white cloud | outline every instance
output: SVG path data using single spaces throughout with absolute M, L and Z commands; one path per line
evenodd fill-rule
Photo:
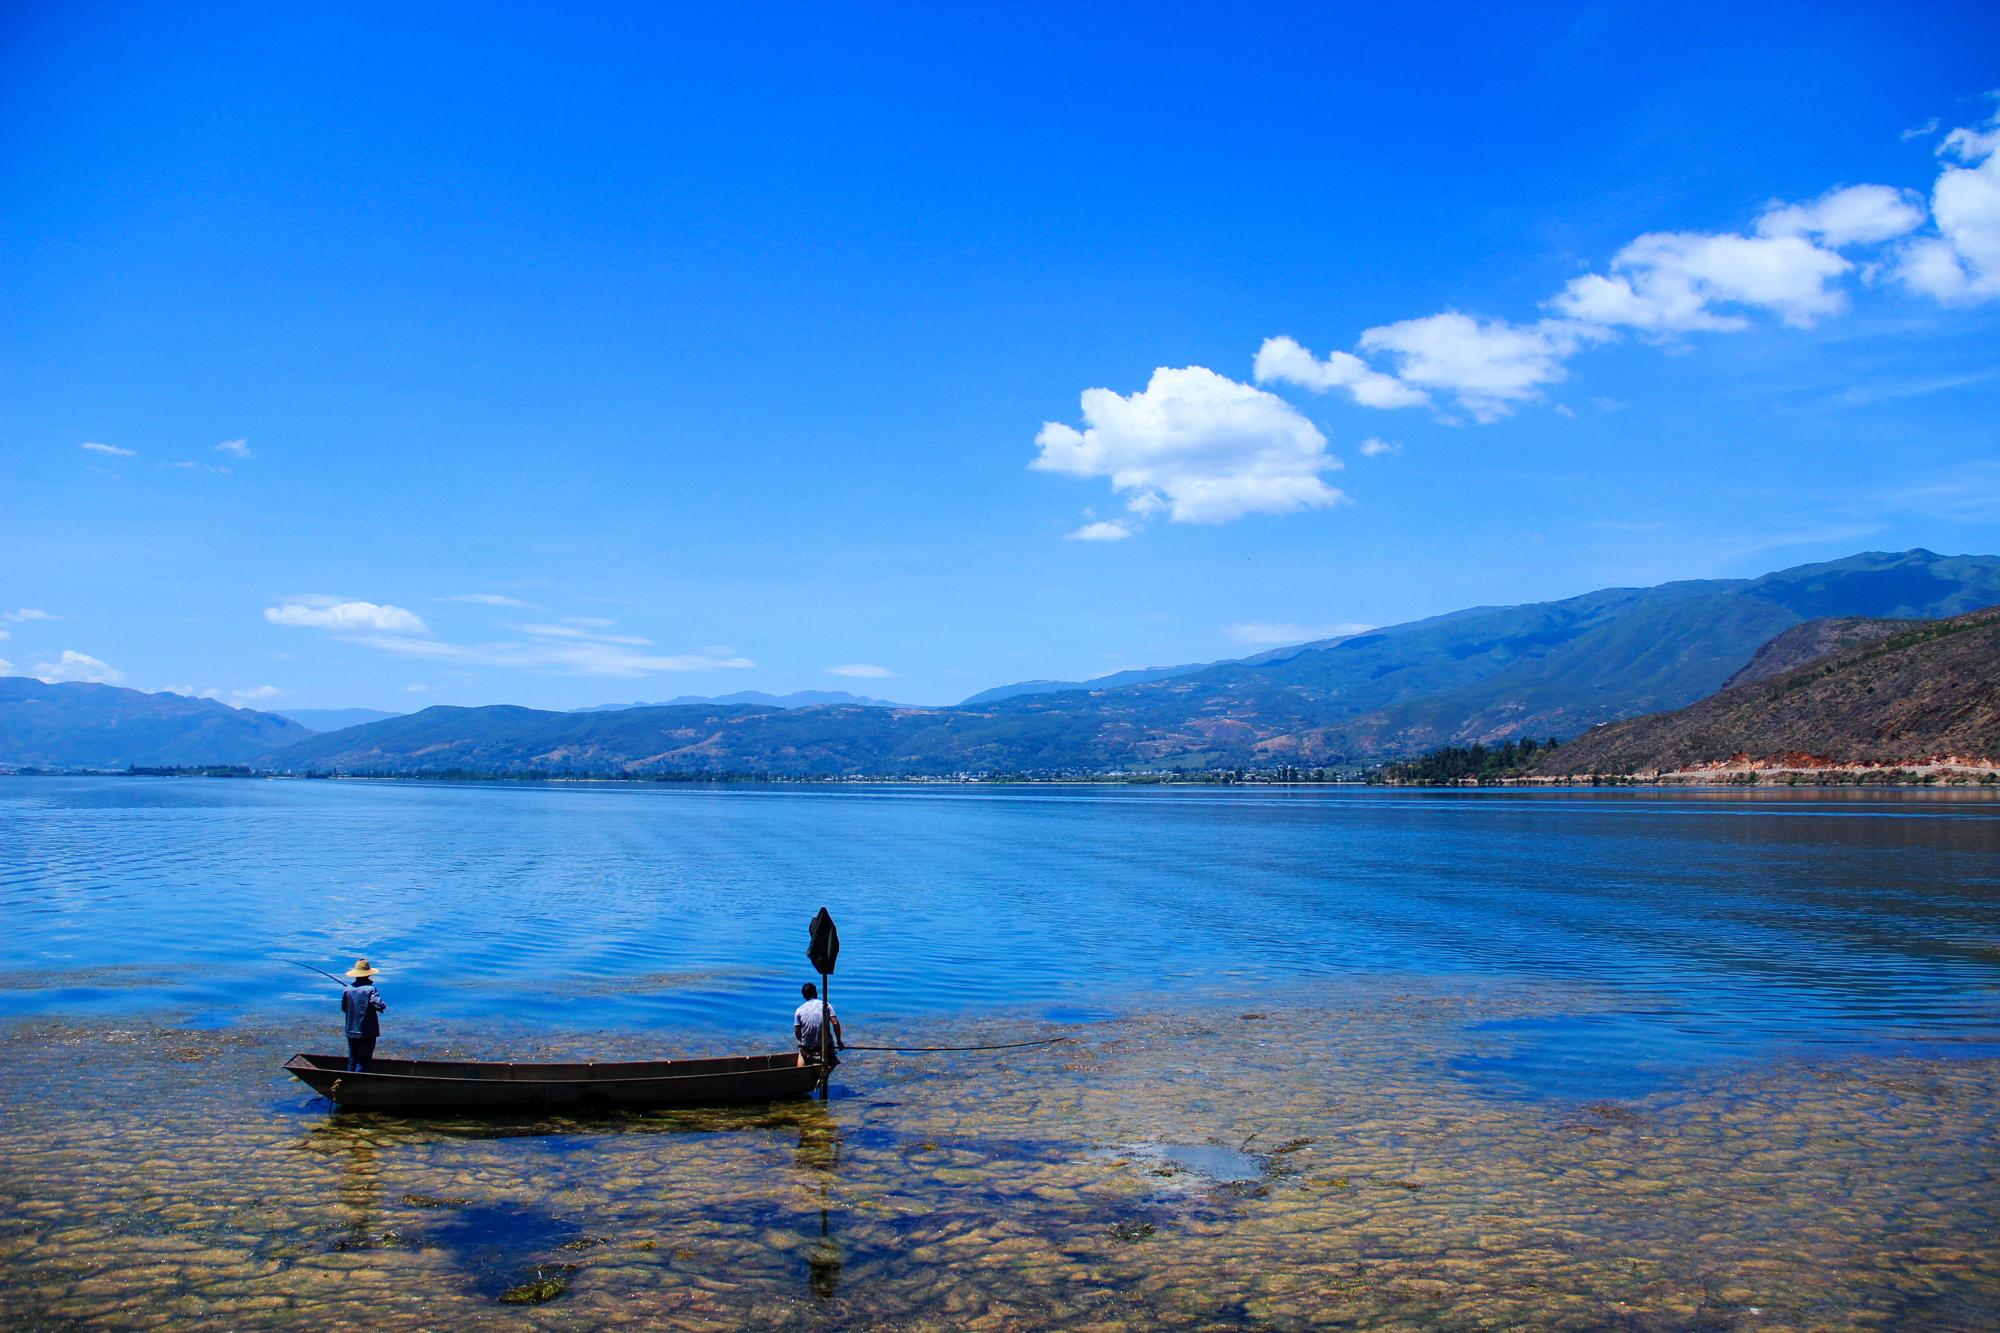
M 1324 361 L 1317 360 L 1311 352 L 1290 337 L 1281 336 L 1267 339 L 1260 348 L 1253 366 L 1253 375 L 1259 383 L 1284 382 L 1318 393 L 1341 387 L 1360 405 L 1387 409 L 1423 405 L 1429 401 L 1426 393 L 1368 365 L 1360 358 L 1344 351 L 1332 350 Z
M 1454 311 L 1368 329 L 1359 341 L 1364 350 L 1385 352 L 1395 359 L 1401 380 L 1450 393 L 1480 421 L 1494 421 L 1518 404 L 1538 397 L 1542 386 L 1566 378 L 1562 360 L 1593 332 L 1565 322 L 1545 320 L 1533 325 L 1515 325 L 1502 320 L 1485 321 Z
M 138 451 L 109 444 L 97 442 L 82 442 L 77 446 L 82 450 L 114 457 L 135 457 Z
M 1357 344 L 1361 352 L 1391 357 L 1395 374 L 1385 374 L 1357 356 L 1337 351 L 1321 362 L 1291 337 L 1267 338 L 1256 356 L 1257 380 L 1288 383 L 1316 392 L 1342 387 L 1364 406 L 1409 406 L 1448 394 L 1480 421 L 1494 421 L 1567 377 L 1566 361 L 1584 345 L 1610 338 L 1614 329 L 1627 328 L 1656 336 L 1746 328 L 1745 310 L 1765 310 L 1800 328 L 1844 309 L 1847 297 L 1834 283 L 1856 267 L 1837 247 L 1882 244 L 1920 227 L 1924 214 L 1905 193 L 1881 184 L 1838 188 L 1807 203 L 1773 205 L 1758 218 L 1756 235 L 1657 232 L 1640 236 L 1615 254 L 1607 273 L 1577 277 L 1547 303 L 1561 318 L 1521 324 L 1449 311 L 1368 329 Z M 1912 285 L 1952 286 L 1951 265 L 1964 246 L 1954 239 L 1951 250 L 1920 253 L 1911 260 Z M 1967 186 L 1953 184 L 1964 215 L 1975 223 L 1961 230 L 1976 236 L 1986 208 Z M 1987 139 L 1961 130 L 1945 142 L 1959 155 L 1993 151 Z M 2000 272 L 2000 194 L 1993 194 L 1995 272 Z
M 870 679 L 885 679 L 895 677 L 897 673 L 884 667 L 863 663 L 858 663 L 829 667 L 828 673 L 844 677 Z
M 1302 624 L 1289 622 L 1247 621 L 1233 623 L 1224 627 L 1225 636 L 1238 643 L 1256 646 L 1282 646 L 1345 637 L 1365 632 L 1375 626 L 1363 623 Z
M 1746 306 L 1770 310 L 1791 326 L 1804 327 L 1845 307 L 1845 294 L 1827 285 L 1853 267 L 1848 260 L 1800 235 L 1750 237 L 1732 234 L 1654 233 L 1639 237 L 1614 256 L 1612 278 L 1594 274 L 1572 280 L 1550 304 L 1565 316 L 1592 324 L 1629 327 L 1648 333 L 1669 334 L 1701 330 L 1731 331 L 1748 327 L 1743 315 L 1716 310 L 1716 306 Z
M 239 459 L 248 459 L 253 457 L 253 452 L 249 447 L 246 439 L 233 439 L 223 441 L 214 446 L 214 451 Z
M 473 604 L 507 608 L 536 610 L 541 609 L 533 604 L 523 600 L 504 595 L 485 593 L 467 593 L 446 596 L 438 600 L 449 602 Z
M 1903 253 L 1897 274 L 1908 287 L 1946 303 L 1971 303 L 2000 296 L 2000 113 L 1977 128 L 1956 128 L 1938 146 L 1940 156 L 1957 159 L 1958 165 L 1945 165 L 1932 188 L 1931 209 L 1938 235 L 1915 240 Z
M 1255 375 L 1260 382 L 1284 382 L 1316 392 L 1342 387 L 1364 406 L 1410 406 L 1447 394 L 1480 421 L 1494 421 L 1567 377 L 1566 361 L 1585 345 L 1613 337 L 1613 329 L 1627 328 L 1661 337 L 1699 330 L 1733 330 L 1748 327 L 1743 310 L 1765 310 L 1800 328 L 1844 308 L 1847 296 L 1833 284 L 1855 267 L 1837 247 L 1888 242 L 1921 226 L 1924 214 L 1904 193 L 1884 185 L 1839 188 L 1804 204 L 1774 204 L 1758 218 L 1757 235 L 1661 232 L 1641 235 L 1617 253 L 1605 274 L 1587 274 L 1568 283 L 1548 304 L 1561 317 L 1520 324 L 1450 311 L 1369 328 L 1356 344 L 1362 353 L 1390 357 L 1395 374 L 1386 374 L 1356 355 L 1335 351 L 1322 362 L 1291 337 L 1267 338 L 1256 356 Z M 1927 256 L 1926 272 L 1938 269 L 1937 256 Z
M 597 630 L 578 628 L 573 624 L 556 625 L 540 624 L 525 624 L 514 627 L 523 632 L 537 637 L 574 640 L 631 646 L 648 646 L 652 641 L 644 637 L 603 633 Z
M 163 692 L 178 694 L 193 698 L 225 702 L 237 707 L 245 707 L 258 703 L 267 702 L 282 696 L 284 692 L 275 686 L 267 684 L 251 688 L 225 691 L 213 687 L 201 688 L 190 685 L 171 685 L 163 687 Z
M 1371 437 L 1363 440 L 1359 446 L 1359 451 L 1364 457 L 1375 458 L 1400 453 L 1403 446 L 1398 442 L 1387 441 L 1378 437 Z
M 1876 382 L 1853 385 L 1832 396 L 1831 401 L 1842 406 L 1863 406 L 1925 396 L 1987 382 L 2000 375 L 2000 369 L 1961 375 L 1929 376 L 1884 379 Z
M 400 655 L 490 665 L 522 665 L 520 655 L 526 646 L 514 643 L 486 645 L 460 645 L 428 638 L 392 635 L 361 635 L 354 642 Z
M 1931 117 L 1922 124 L 1901 131 L 1901 139 L 1906 142 L 1931 135 L 1937 132 L 1941 124 L 1937 117 Z
M 40 622 L 53 622 L 62 618 L 42 610 L 33 608 L 22 608 L 8 613 L 0 614 L 0 620 L 9 623 Z
M 1768 204 L 1746 232 L 1656 231 L 1637 236 L 1601 271 L 1577 276 L 1543 304 L 1555 316 L 1527 324 L 1448 311 L 1368 328 L 1349 351 L 1333 350 L 1322 360 L 1290 335 L 1264 339 L 1253 362 L 1253 379 L 1322 394 L 1338 388 L 1357 404 L 1381 408 L 1454 404 L 1484 423 L 1497 420 L 1567 378 L 1567 362 L 1581 349 L 1631 331 L 1662 343 L 1692 332 L 1746 330 L 1757 314 L 1803 329 L 1848 308 L 1850 278 L 1869 284 L 1888 271 L 1913 290 L 1953 304 L 2000 298 L 2000 112 L 1977 125 L 1952 130 L 1936 147 L 1944 162 L 1932 187 L 1928 217 L 1913 192 L 1885 184 L 1842 185 L 1803 202 Z M 1046 422 L 1033 467 L 1079 476 L 1106 477 L 1138 517 L 1168 511 L 1177 521 L 1226 521 L 1251 513 L 1281 513 L 1345 500 L 1320 475 L 1333 466 L 1317 428 L 1281 401 L 1199 367 L 1156 371 L 1145 391 L 1124 397 L 1099 387 L 1083 394 L 1083 429 Z M 1116 540 L 1115 526 L 1093 523 L 1070 536 Z M 1906 140 L 1931 134 L 1934 122 L 1905 132 Z M 1613 411 L 1612 400 L 1597 397 L 1592 405 Z
M 411 683 L 404 687 L 405 691 L 414 694 L 430 693 L 431 686 L 421 683 Z
M 1048 421 L 1035 439 L 1040 451 L 1032 467 L 1072 476 L 1108 478 L 1132 512 L 1143 516 L 1166 511 L 1174 521 L 1220 523 L 1257 513 L 1282 513 L 1339 503 L 1345 496 L 1322 481 L 1319 473 L 1339 467 L 1319 429 L 1284 400 L 1201 367 L 1157 368 L 1145 390 L 1126 396 L 1098 387 L 1080 395 L 1084 430 Z
M 1917 240 L 1904 251 L 1898 263 L 1897 276 L 1906 286 L 1920 293 L 1948 303 L 1969 302 L 1977 299 L 1964 266 L 1950 243 L 1940 238 L 1931 237 Z
M 1090 522 L 1066 534 L 1066 539 L 1090 542 L 1109 542 L 1123 540 L 1134 535 L 1135 529 L 1126 523 L 1112 520 Z
M 32 674 L 45 683 L 79 682 L 115 684 L 123 680 L 123 674 L 95 657 L 71 650 L 64 650 L 56 661 L 37 663 Z
M 658 673 L 677 673 L 753 668 L 755 662 L 740 655 L 647 653 L 627 644 L 597 640 L 542 639 L 532 642 L 501 642 L 466 645 L 398 634 L 362 635 L 350 641 L 395 654 L 483 667 L 502 667 L 552 671 L 565 674 L 629 678 Z
M 1904 191 L 1881 185 L 1862 185 L 1834 190 L 1809 203 L 1775 206 L 1757 220 L 1757 231 L 1764 237 L 1815 236 L 1826 246 L 1837 248 L 1860 244 L 1874 244 L 1902 236 L 1924 224 L 1925 211 L 1911 202 Z
M 13 675 L 15 671 L 14 665 L 9 661 L 0 657 L 0 676 L 6 676 Z
M 2000 461 L 1979 460 L 1942 474 L 1935 474 L 1917 484 L 1897 489 L 1879 498 L 1890 504 L 1931 517 L 1960 522 L 1989 523 L 2000 521 Z
M 175 469 L 201 471 L 221 475 L 232 475 L 232 470 L 228 466 L 210 464 L 193 460 L 181 460 L 168 465 Z
M 0 641 L 5 641 L 11 639 L 12 635 L 11 631 L 0 627 Z
M 331 599 L 312 598 L 286 602 L 282 605 L 265 609 L 263 618 L 274 624 L 350 632 L 373 631 L 427 635 L 430 631 L 423 621 L 412 612 L 398 606 L 360 601 L 335 601 Z

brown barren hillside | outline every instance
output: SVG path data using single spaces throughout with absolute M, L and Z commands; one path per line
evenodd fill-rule
M 1924 626 L 1928 621 L 1905 619 L 1872 619 L 1864 617 L 1831 617 L 1807 621 L 1781 633 L 1759 648 L 1751 660 L 1718 687 L 1719 691 L 1766 680 L 1849 648 Z
M 1944 620 L 1898 625 L 1883 637 L 1850 621 L 1834 626 L 1801 626 L 1767 646 L 1777 661 L 1818 637 L 1847 644 L 1826 656 L 1761 679 L 1729 686 L 1690 707 L 1598 727 L 1538 759 L 1533 776 L 1664 775 L 1694 771 L 1810 770 L 1841 766 L 1953 767 L 1990 769 L 2000 757 L 2000 606 Z

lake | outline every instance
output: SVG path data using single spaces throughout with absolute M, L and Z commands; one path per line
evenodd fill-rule
M 1668 1063 L 1792 1045 L 1991 1039 L 2000 1003 L 2000 800 L 1982 792 L 1605 790 L 1559 792 L 1331 788 L 531 785 L 25 778 L 0 784 L 0 904 L 10 924 L 0 1014 L 137 1014 L 183 1024 L 328 1017 L 330 984 L 290 964 L 340 970 L 362 953 L 376 961 L 397 1013 L 471 1024 L 502 1016 L 559 1031 L 613 1027 L 783 1037 L 801 979 L 806 922 L 822 903 L 835 911 L 845 946 L 833 996 L 860 1027 L 916 1015 L 1025 1010 L 1057 1017 L 1199 1002 L 1205 992 L 1270 986 L 1298 996 L 1330 978 L 1528 979 L 1573 988 L 1585 1013 L 1572 1025 L 1523 1030 L 1520 1040 L 1577 1061 Z
M 0 1253 L 9 1321 L 143 1322 L 149 1313 L 245 1326 L 372 1317 L 475 1326 L 554 1274 L 545 1313 L 588 1324 L 623 1310 L 681 1326 L 1385 1325 L 1750 1326 L 1844 1315 L 1978 1328 L 2000 1315 L 1999 1194 L 1990 1160 L 2000 1076 L 2000 801 L 1988 792 L 1910 790 L 1385 790 L 1341 787 L 723 786 L 22 778 L 0 782 L 0 1061 Z M 997 1056 L 857 1054 L 842 1069 L 831 1105 L 503 1125 L 336 1115 L 275 1069 L 290 1050 L 339 1048 L 333 985 L 292 963 L 342 970 L 359 953 L 383 966 L 390 1048 L 508 1058 L 782 1049 L 802 979 L 807 920 L 826 904 L 844 942 L 832 995 L 853 1040 L 892 1046 L 1066 1036 L 1069 1044 Z

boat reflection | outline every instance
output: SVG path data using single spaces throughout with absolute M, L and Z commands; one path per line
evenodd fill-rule
M 705 1134 L 766 1131 L 788 1132 L 830 1120 L 826 1107 L 812 1101 L 787 1101 L 753 1105 L 648 1109 L 597 1109 L 566 1112 L 484 1112 L 457 1110 L 383 1112 L 332 1107 L 309 1135 L 350 1133 L 366 1136 L 379 1143 L 419 1143 L 439 1138 L 496 1139 L 618 1134 Z
M 442 1251 L 473 1288 L 489 1299 L 583 1279 L 587 1256 L 619 1236 L 660 1237 L 637 1248 L 675 1254 L 680 1262 L 715 1224 L 788 1231 L 802 1244 L 768 1249 L 765 1255 L 795 1264 L 803 1254 L 806 1286 L 816 1300 L 834 1299 L 841 1285 L 846 1255 L 833 1227 L 847 1136 L 832 1110 L 823 1103 L 809 1101 L 768 1106 L 607 1112 L 576 1116 L 411 1115 L 337 1111 L 318 1120 L 294 1142 L 329 1168 L 321 1178 L 336 1202 L 324 1212 L 326 1244 L 336 1251 L 414 1248 Z M 790 1203 L 713 1206 L 692 1229 L 688 1216 L 636 1182 L 714 1171 L 714 1159 L 698 1141 L 728 1135 L 761 1137 L 781 1153 L 789 1146 Z M 531 1191 L 469 1189 L 457 1165 L 446 1167 L 439 1149 L 491 1139 L 511 1175 Z M 606 1136 L 651 1136 L 663 1140 L 644 1170 L 581 1150 Z M 619 1199 L 618 1220 L 552 1205 L 551 1199 L 580 1191 Z
M 345 1219 L 343 1230 L 333 1243 L 335 1250 L 375 1248 L 381 1243 L 381 1232 L 377 1224 L 380 1217 L 380 1181 L 378 1151 L 374 1143 L 362 1138 L 343 1145 L 337 1194 Z
M 808 1190 L 815 1196 L 818 1206 L 819 1236 L 807 1251 L 808 1289 L 820 1300 L 831 1299 L 838 1291 L 844 1254 L 831 1232 L 832 1194 L 841 1163 L 843 1140 L 841 1129 L 824 1103 L 812 1103 L 818 1116 L 800 1120 L 793 1160 Z

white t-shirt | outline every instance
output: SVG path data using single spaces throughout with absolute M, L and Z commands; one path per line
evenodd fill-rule
M 817 997 L 803 1002 L 794 1013 L 795 1036 L 802 1047 L 814 1049 L 819 1048 L 821 1037 L 821 1018 L 823 1001 Z M 835 1014 L 828 1005 L 825 1012 L 831 1017 Z

